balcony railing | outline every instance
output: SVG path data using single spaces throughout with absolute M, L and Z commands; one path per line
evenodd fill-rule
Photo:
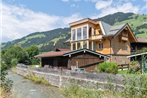
M 131 54 L 134 55 L 132 54 L 137 54 L 142 53 L 147 51 L 139 50 L 131 50 Z
M 90 40 L 95 40 L 102 39 L 102 35 L 92 35 L 90 38 Z

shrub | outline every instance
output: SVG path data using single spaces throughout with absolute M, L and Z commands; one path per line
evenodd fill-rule
M 129 64 L 129 71 L 127 72 L 131 73 L 134 73 L 139 72 L 140 68 L 138 61 L 131 61 Z
M 142 49 L 143 52 L 147 52 L 147 48 L 145 47 L 143 48 Z
M 1 73 L 0 71 L 0 84 L 1 82 L 0 88 L 7 92 L 10 92 L 12 85 L 12 81 L 7 78 L 6 75 L 8 74 L 7 70 L 9 69 L 7 65 L 3 62 L 1 62 L 0 69 Z
M 102 62 L 104 63 L 100 63 L 98 66 L 97 64 L 96 71 L 101 72 L 111 73 L 116 74 L 118 71 L 118 67 L 116 63 L 110 62 Z
M 14 66 L 16 66 L 18 62 L 19 61 L 15 58 L 14 57 L 11 61 L 11 65 Z

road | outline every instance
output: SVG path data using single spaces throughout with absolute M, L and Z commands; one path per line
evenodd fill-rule
M 12 72 L 9 72 L 8 76 L 7 77 L 11 80 L 13 81 L 12 93 L 14 97 L 15 98 L 65 98 L 63 94 L 62 94 L 60 89 L 59 91 L 59 88 L 51 86 L 47 86 L 39 84 L 37 84 L 27 79 L 23 78 L 23 77 Z

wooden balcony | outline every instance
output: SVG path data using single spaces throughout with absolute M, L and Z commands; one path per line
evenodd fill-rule
M 128 37 L 121 36 L 123 37 L 120 38 L 124 41 L 128 41 Z
M 101 40 L 102 39 L 102 35 L 94 35 L 90 37 L 90 40 Z

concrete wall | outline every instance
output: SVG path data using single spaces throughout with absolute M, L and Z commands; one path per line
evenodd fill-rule
M 97 89 L 102 90 L 110 89 L 111 86 L 115 87 L 115 89 L 119 91 L 122 90 L 123 86 L 122 83 L 123 85 L 123 77 L 119 75 L 117 76 L 118 75 L 103 74 L 105 73 L 101 74 L 95 74 L 89 73 L 85 74 L 81 73 L 77 74 L 72 73 L 68 74 L 63 73 L 62 75 L 58 73 L 54 74 L 56 73 L 44 72 L 42 72 L 34 70 L 29 69 L 27 68 L 23 68 L 17 67 L 16 69 L 16 73 L 20 75 L 25 76 L 31 73 L 32 73 L 40 77 L 44 77 L 51 85 L 59 87 L 63 87 L 71 85 L 72 83 L 75 84 L 75 83 L 85 88 L 93 89 Z M 110 81 L 111 79 L 111 83 Z

